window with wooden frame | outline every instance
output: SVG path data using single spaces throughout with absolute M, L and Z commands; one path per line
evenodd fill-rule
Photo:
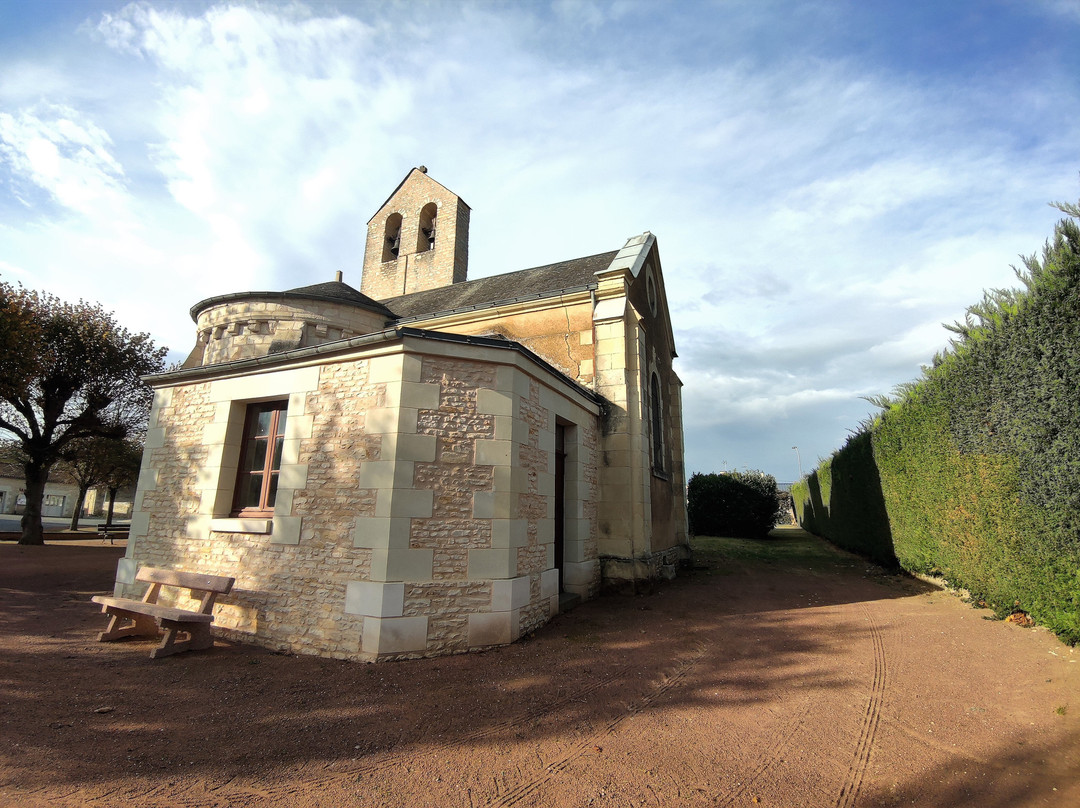
M 239 467 L 236 483 L 232 515 L 236 517 L 264 517 L 273 515 L 281 463 L 281 455 L 285 433 L 287 401 L 274 401 L 248 405 L 245 422 Z

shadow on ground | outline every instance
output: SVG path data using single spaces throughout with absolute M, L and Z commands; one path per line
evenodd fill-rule
M 217 783 L 290 769 L 319 770 L 311 782 L 330 782 L 342 769 L 358 776 L 408 765 L 452 766 L 456 749 L 499 751 L 517 745 L 603 737 L 646 709 L 684 716 L 688 711 L 772 709 L 796 693 L 827 701 L 829 692 L 859 691 L 862 672 L 839 663 L 852 648 L 877 641 L 861 612 L 843 606 L 918 597 L 931 588 L 917 581 L 888 574 L 793 528 L 761 543 L 701 539 L 695 572 L 646 596 L 601 598 L 559 617 L 516 645 L 476 654 L 375 665 L 275 654 L 253 646 L 220 643 L 214 650 L 151 661 L 148 641 L 99 644 L 94 640 L 106 621 L 89 597 L 110 589 L 119 549 L 104 547 L 0 547 L 0 657 L 4 733 L 0 793 L 56 798 L 64 789 L 82 799 L 109 792 L 117 777 L 142 781 L 182 776 Z M 1024 774 L 1047 750 L 1035 744 L 999 750 L 996 764 L 1017 772 L 1003 791 L 951 772 L 947 762 L 934 775 L 944 784 L 934 805 L 1012 806 L 1035 786 Z M 901 776 L 890 788 L 866 789 L 874 804 L 906 804 L 926 791 L 927 782 L 906 783 Z

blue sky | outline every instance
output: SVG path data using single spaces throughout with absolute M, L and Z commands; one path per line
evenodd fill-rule
M 616 249 L 644 229 L 658 236 L 683 378 L 688 469 L 694 471 L 760 468 L 787 482 L 798 476 L 796 444 L 805 470 L 835 449 L 873 408 L 862 399 L 914 378 L 950 336 L 940 325 L 958 319 L 984 288 L 1016 285 L 1010 266 L 1041 248 L 1059 215 L 1048 202 L 1080 198 L 1080 0 L 816 2 L 726 1 L 707 3 L 217 3 L 0 2 L 0 277 L 70 298 L 96 300 L 182 357 L 195 341 L 187 309 L 205 296 L 248 289 L 280 289 L 329 280 L 337 269 L 359 287 L 366 221 L 410 168 L 421 164 L 471 205 L 470 278 Z

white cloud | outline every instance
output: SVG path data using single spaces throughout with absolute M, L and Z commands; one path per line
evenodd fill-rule
M 954 196 L 958 190 L 955 181 L 938 161 L 918 161 L 907 159 L 887 159 L 858 167 L 853 170 L 812 182 L 795 189 L 775 216 L 779 227 L 786 229 L 801 229 L 827 219 L 837 226 L 844 227 L 889 215 L 909 205 Z
M 111 153 L 112 143 L 107 133 L 70 107 L 43 103 L 14 113 L 0 113 L 0 156 L 14 173 L 22 176 L 47 193 L 58 203 L 76 213 L 87 214 L 106 209 L 111 217 L 126 217 L 127 201 L 122 168 Z
M 1073 0 L 1037 0 L 1031 5 L 1036 9 L 1067 22 L 1075 24 L 1080 24 L 1080 5 Z
M 1021 81 L 958 74 L 900 75 L 826 42 L 841 22 L 830 8 L 805 3 L 791 19 L 755 2 L 701 6 L 693 16 L 644 4 L 558 2 L 549 7 L 464 4 L 342 6 L 343 12 L 300 4 L 134 5 L 89 20 L 78 40 L 58 42 L 42 59 L 0 64 L 0 179 L 12 190 L 0 228 L 0 269 L 65 295 L 100 299 L 136 330 L 150 330 L 181 354 L 193 339 L 186 309 L 204 296 L 252 288 L 287 288 L 329 279 L 337 268 L 358 286 L 366 222 L 410 167 L 422 163 L 472 206 L 471 277 L 609 250 L 646 228 L 658 235 L 680 354 L 693 463 L 739 442 L 739 425 L 766 441 L 768 422 L 796 433 L 805 457 L 827 453 L 868 408 L 857 396 L 885 391 L 913 376 L 947 340 L 939 322 L 959 317 L 985 286 L 1009 284 L 1016 253 L 1037 251 L 1057 215 L 1044 202 L 1075 197 L 1076 87 L 1043 84 L 1017 66 Z M 787 462 L 793 438 L 782 438 L 776 451 L 759 445 L 760 459 L 727 458 L 736 466 Z

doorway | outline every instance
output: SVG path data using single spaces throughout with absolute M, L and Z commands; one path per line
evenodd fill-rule
M 43 498 L 42 511 L 42 516 L 51 517 L 62 517 L 65 503 L 66 497 L 62 495 L 52 494 L 45 494 Z
M 565 539 L 565 478 L 566 456 L 566 425 L 556 422 L 555 433 L 555 470 L 554 493 L 555 497 L 554 510 L 554 566 L 559 572 L 559 593 L 565 591 L 564 585 Z

